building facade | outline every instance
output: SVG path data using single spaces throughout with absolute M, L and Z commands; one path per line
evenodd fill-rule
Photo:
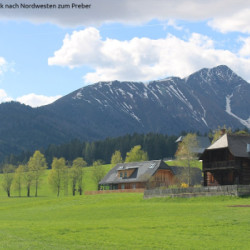
M 245 185 L 250 185 L 250 136 L 244 135 L 235 135 L 225 134 L 219 139 L 204 151 L 200 158 L 203 162 L 203 177 L 204 186 L 232 185 L 236 184 Z

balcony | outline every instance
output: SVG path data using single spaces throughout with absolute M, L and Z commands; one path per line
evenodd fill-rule
M 216 162 L 211 162 L 207 163 L 203 162 L 203 171 L 214 170 L 221 170 L 234 169 L 238 169 L 240 168 L 240 164 L 238 162 L 234 161 L 218 161 Z

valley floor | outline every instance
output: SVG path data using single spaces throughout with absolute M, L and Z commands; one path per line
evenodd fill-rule
M 250 198 L 220 197 L 206 197 L 186 199 L 182 198 L 159 198 L 144 200 L 142 194 L 121 193 L 123 194 L 113 194 L 67 197 L 56 198 L 55 196 L 8 198 L 4 196 L 0 196 L 0 249 L 216 249 L 249 249 L 250 239 L 250 207 L 231 207 L 237 205 L 250 205 Z

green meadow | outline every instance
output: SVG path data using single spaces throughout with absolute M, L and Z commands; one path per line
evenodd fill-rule
M 0 249 L 249 249 L 250 241 L 250 207 L 239 207 L 238 205 L 250 205 L 250 198 L 222 197 L 178 198 L 158 198 L 143 200 L 143 194 L 126 193 L 74 196 L 70 195 L 57 197 L 48 187 L 46 175 L 44 177 L 38 193 L 39 197 L 33 197 L 27 198 L 23 189 L 23 197 L 14 196 L 9 199 L 1 188 L 0 195 Z M 91 179 L 91 168 L 85 168 L 85 190 L 92 190 L 96 188 Z M 108 170 L 112 166 L 105 166 Z M 33 196 L 33 188 L 30 192 Z

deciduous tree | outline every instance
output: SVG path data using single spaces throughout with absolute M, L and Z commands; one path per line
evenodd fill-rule
M 226 133 L 230 134 L 232 133 L 232 129 L 231 128 L 227 128 L 225 125 L 222 127 L 219 126 L 218 129 L 217 129 L 213 132 L 212 139 L 213 137 L 212 142 L 213 143 L 219 139 L 220 137 Z
M 191 169 L 190 171 L 191 165 L 191 161 L 197 158 L 197 153 L 198 143 L 196 134 L 195 134 L 190 133 L 186 135 L 182 141 L 182 142 L 179 143 L 178 148 L 176 152 L 176 157 L 177 159 L 182 161 L 183 165 L 184 165 L 189 168 L 188 169 L 187 177 L 188 181 L 188 185 L 190 186 L 191 180 Z
M 66 165 L 65 159 L 63 158 L 57 159 L 59 158 L 54 158 L 52 164 L 52 169 L 51 169 L 48 177 L 48 181 L 54 191 L 56 191 L 57 195 L 57 198 L 60 194 L 60 190 L 64 188 L 64 183 L 66 168 L 67 168 Z
M 35 151 L 32 157 L 31 156 L 28 163 L 28 167 L 32 174 L 33 179 L 35 186 L 35 195 L 37 198 L 38 187 L 40 180 L 40 179 L 42 175 L 45 171 L 47 169 L 47 165 L 46 160 L 44 156 L 39 150 Z
M 11 194 L 11 187 L 14 175 L 14 171 L 15 169 L 13 165 L 7 164 L 3 167 L 3 178 L 2 185 L 8 196 L 9 198 Z
M 27 192 L 27 197 L 30 197 L 30 192 L 31 186 L 33 182 L 33 174 L 30 170 L 28 166 L 29 165 L 23 165 L 23 176 L 24 184 L 26 188 Z
M 140 145 L 138 145 L 134 146 L 128 153 L 127 151 L 125 162 L 133 162 L 144 161 L 148 160 L 148 154 L 142 150 Z
M 24 174 L 24 167 L 23 165 L 19 165 L 18 168 L 15 169 L 14 179 L 13 182 L 15 190 L 17 190 L 20 198 L 21 196 L 21 191 L 23 182 Z
M 105 168 L 101 165 L 103 165 L 103 162 L 100 160 L 98 160 L 93 163 L 92 176 L 95 183 L 98 188 L 98 184 L 102 179 L 105 175 L 106 173 Z
M 113 154 L 111 158 L 111 164 L 116 164 L 124 162 L 123 161 L 121 154 L 122 153 L 118 150 L 116 150 Z
M 82 195 L 83 187 L 83 180 L 82 182 L 83 176 L 83 167 L 87 166 L 87 162 L 82 159 L 84 158 L 79 158 L 81 157 L 77 158 L 73 161 L 73 164 L 70 170 L 71 183 L 72 187 L 72 194 L 75 195 L 76 188 L 78 185 L 78 190 L 80 195 Z

